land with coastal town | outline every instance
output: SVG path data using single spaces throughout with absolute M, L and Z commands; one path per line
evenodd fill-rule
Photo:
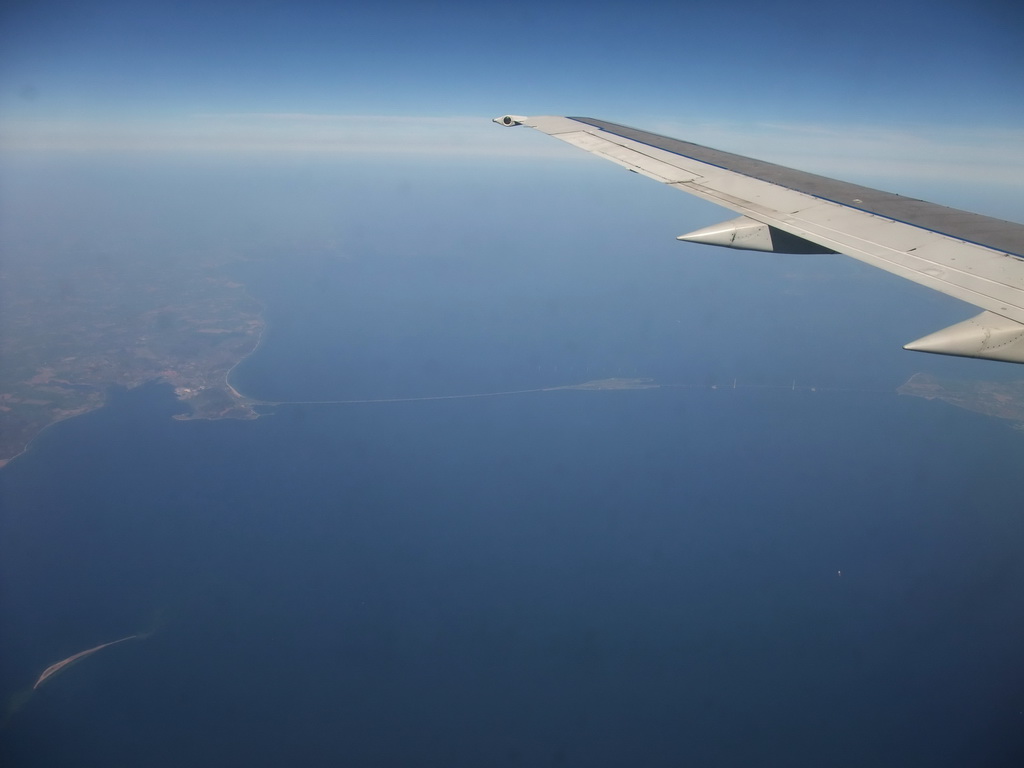
M 132 388 L 151 381 L 169 382 L 185 408 L 176 418 L 256 418 L 250 403 L 228 384 L 227 373 L 257 346 L 264 327 L 261 305 L 225 269 L 227 259 L 214 257 L 158 262 L 108 254 L 82 255 L 78 260 L 10 259 L 0 274 L 0 301 L 3 307 L 0 348 L 0 467 L 22 452 L 36 435 L 53 423 L 102 407 L 112 387 Z

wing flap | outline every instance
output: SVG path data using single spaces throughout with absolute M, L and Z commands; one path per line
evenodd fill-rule
M 708 174 L 706 178 L 698 181 L 673 185 L 682 190 L 733 210 L 760 211 L 769 216 L 791 215 L 822 204 L 818 199 L 774 185 L 761 182 L 751 184 L 746 180 L 733 174 L 720 172 Z

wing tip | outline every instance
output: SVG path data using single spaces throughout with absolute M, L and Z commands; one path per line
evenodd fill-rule
M 507 127 L 514 127 L 522 124 L 529 119 L 529 117 L 509 114 L 506 114 L 492 119 L 492 122 Z

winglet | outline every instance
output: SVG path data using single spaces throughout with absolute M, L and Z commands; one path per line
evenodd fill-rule
M 907 350 L 1019 363 L 1024 363 L 1024 325 L 986 310 L 977 316 L 919 339 L 904 346 Z

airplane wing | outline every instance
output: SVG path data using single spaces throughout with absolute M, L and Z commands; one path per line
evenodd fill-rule
M 740 213 L 740 217 L 680 236 L 680 240 L 734 248 L 785 253 L 842 253 L 982 308 L 981 314 L 905 345 L 905 349 L 951 355 L 1024 363 L 1024 225 L 995 219 L 780 166 L 592 118 L 551 116 L 527 117 L 508 115 L 493 119 L 499 125 L 532 127 L 653 179 Z

